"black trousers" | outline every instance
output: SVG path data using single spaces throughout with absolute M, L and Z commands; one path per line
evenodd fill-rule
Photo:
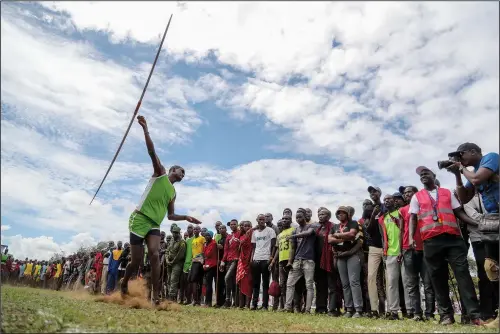
M 251 266 L 253 285 L 252 306 L 257 307 L 260 291 L 261 281 L 262 283 L 262 308 L 268 308 L 269 304 L 269 296 L 268 292 L 270 280 L 269 264 L 269 260 L 263 260 L 261 261 L 253 261 Z
M 494 312 L 498 307 L 499 294 L 498 293 L 498 284 L 496 287 L 493 282 L 489 281 L 484 268 L 484 264 L 486 256 L 487 247 L 484 242 L 479 241 L 471 243 L 477 267 L 478 279 L 480 312 L 483 319 L 489 319 L 494 317 Z
M 204 273 L 203 266 L 200 262 L 193 262 L 188 276 L 188 281 L 192 287 L 193 295 L 193 300 L 194 304 L 201 305 L 202 287 L 204 277 Z
M 316 313 L 334 312 L 337 307 L 336 294 L 337 276 L 334 269 L 332 267 L 332 272 L 328 272 L 320 268 L 319 263 L 316 263 L 315 270 L 316 296 Z
M 423 241 L 424 255 L 425 259 L 434 289 L 440 316 L 446 315 L 453 316 L 454 312 L 449 295 L 448 272 L 448 263 L 452 269 L 456 279 L 460 295 L 467 310 L 467 314 L 473 319 L 480 318 L 479 304 L 472 279 L 470 273 L 467 258 L 467 249 L 464 240 L 459 236 L 448 234 L 443 234 Z
M 217 291 L 216 302 L 217 306 L 222 306 L 224 305 L 226 293 L 225 288 L 225 279 L 226 271 L 220 271 L 217 267 L 218 272 L 216 280 L 217 287 Z
M 425 316 L 433 316 L 435 311 L 435 296 L 430 277 L 428 273 L 426 264 L 425 264 L 423 251 L 410 250 L 404 250 L 404 259 L 403 264 L 405 267 L 410 283 L 408 287 L 408 293 L 413 311 L 417 314 L 422 314 L 420 288 L 420 280 L 423 283 L 425 296 Z
M 192 302 L 192 291 L 191 286 L 188 281 L 188 277 L 189 273 L 182 272 L 180 282 L 180 286 L 179 299 L 182 304 L 185 300 L 188 305 Z
M 213 287 L 216 280 L 217 268 L 218 267 L 213 267 L 205 271 L 205 284 L 206 290 L 205 301 L 205 305 L 212 306 L 213 291 Z

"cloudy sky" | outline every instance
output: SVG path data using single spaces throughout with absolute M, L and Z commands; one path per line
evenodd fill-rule
M 384 2 L 291 2 L 234 2 L 206 3 L 113 2 L 1 3 L 1 10 L 1 210 L 1 239 L 17 257 L 47 258 L 56 251 L 72 252 L 79 246 L 103 240 L 127 240 L 128 218 L 153 171 L 139 124 L 134 124 L 116 164 L 92 206 L 88 205 L 119 143 L 139 97 L 170 13 L 174 15 L 160 59 L 141 108 L 163 165 L 180 164 L 186 168 L 186 178 L 177 187 L 177 211 L 198 217 L 210 228 L 216 220 L 243 219 L 254 220 L 257 213 L 270 211 L 277 218 L 285 207 L 335 208 L 341 204 L 354 206 L 359 215 L 369 185 L 379 185 L 385 194 L 395 192 L 399 185 L 420 184 L 414 169 L 422 163 L 433 167 L 462 142 L 473 141 L 485 150 L 498 152 L 499 90 L 499 4 L 495 2 Z M 447 172 L 437 172 L 444 185 L 453 186 L 453 178 Z

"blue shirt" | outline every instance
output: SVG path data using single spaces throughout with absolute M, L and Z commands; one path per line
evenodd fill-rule
M 310 260 L 314 261 L 315 257 L 315 252 L 314 254 L 316 237 L 315 233 L 313 233 L 306 237 L 298 238 L 294 238 L 293 241 L 295 252 L 294 259 Z M 293 233 L 294 234 L 305 232 L 310 229 L 316 228 L 310 224 L 306 224 L 303 228 L 297 227 Z
M 20 270 L 19 277 L 24 277 L 24 272 L 26 268 L 26 266 L 27 265 L 23 264 L 20 266 Z
M 496 180 L 491 180 L 491 178 L 480 185 L 476 187 L 481 196 L 483 203 L 484 207 L 488 213 L 499 213 L 499 185 L 498 181 L 499 171 L 499 154 L 495 153 L 489 153 L 484 155 L 478 165 L 474 166 L 475 173 L 480 167 L 487 168 L 493 171 L 496 176 Z M 473 188 L 473 185 L 468 181 L 465 186 L 467 188 Z

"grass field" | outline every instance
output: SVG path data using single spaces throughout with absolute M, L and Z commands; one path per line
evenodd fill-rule
M 21 332 L 338 332 L 421 332 L 460 332 L 479 333 L 496 331 L 468 326 L 455 325 L 444 327 L 432 322 L 416 323 L 410 320 L 392 321 L 381 320 L 332 318 L 322 315 L 289 314 L 276 312 L 211 309 L 173 304 L 165 310 L 137 309 L 121 305 L 102 302 L 102 298 L 92 297 L 84 293 L 62 292 L 2 285 L 1 292 L 2 333 Z

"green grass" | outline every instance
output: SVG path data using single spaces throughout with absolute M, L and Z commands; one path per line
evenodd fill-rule
M 476 333 L 496 331 L 455 324 L 454 326 L 443 327 L 434 322 L 416 323 L 410 320 L 392 321 L 381 320 L 332 318 L 325 316 L 278 313 L 274 312 L 210 309 L 188 306 L 180 306 L 168 311 L 160 311 L 144 309 L 133 309 L 113 304 L 98 302 L 93 298 L 72 293 L 2 285 L 1 293 L 2 332 L 8 333 L 17 332 L 339 332 L 400 332 L 465 332 Z

